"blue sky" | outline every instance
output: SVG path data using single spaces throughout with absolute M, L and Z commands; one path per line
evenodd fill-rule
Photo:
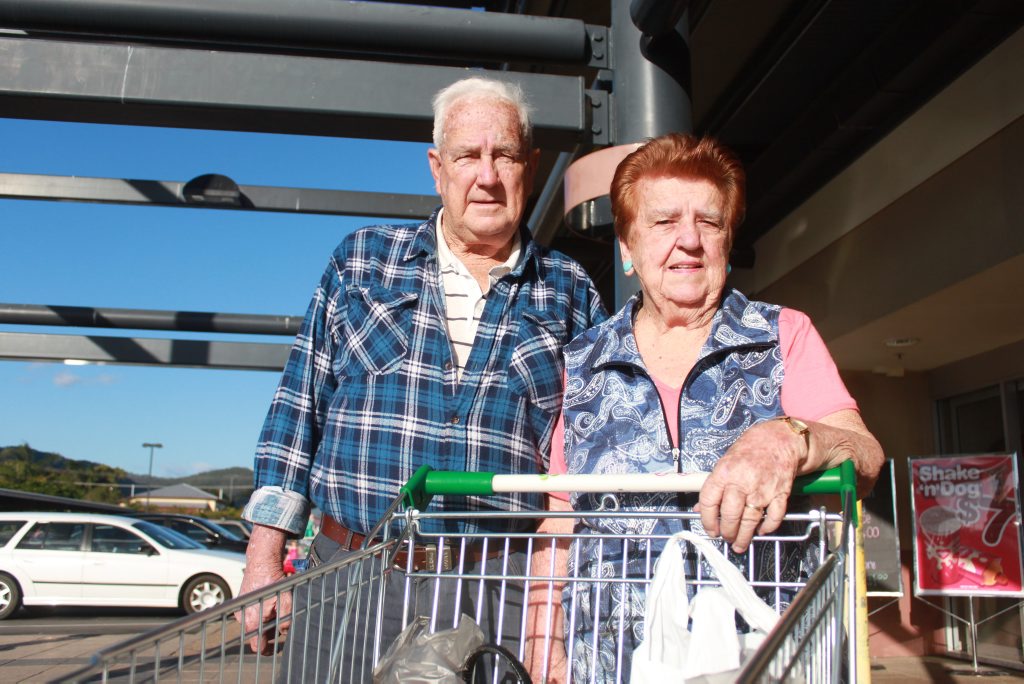
M 350 231 L 377 219 L 10 200 L 0 200 L 0 301 L 5 303 L 302 315 L 334 246 Z M 165 447 L 155 451 L 153 474 L 171 477 L 214 468 L 251 465 L 255 443 L 279 373 L 123 366 L 68 366 L 61 364 L 0 361 L 0 446 L 28 443 L 32 448 L 146 473 L 150 456 L 142 442 L 161 442 Z M 205 173 L 223 173 L 241 184 L 432 194 L 434 189 L 426 158 L 427 144 L 0 119 L 0 172 L 184 181 Z M 0 325 L 0 331 L 207 338 L 211 336 L 159 331 L 118 331 Z M 262 342 L 291 340 L 260 336 Z

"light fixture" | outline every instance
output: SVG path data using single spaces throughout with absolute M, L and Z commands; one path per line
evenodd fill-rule
M 182 187 L 182 196 L 186 203 L 219 206 L 230 206 L 239 207 L 243 206 L 243 196 L 237 183 L 227 176 L 220 174 L 204 174 L 190 180 Z
M 884 345 L 889 348 L 900 349 L 910 347 L 915 345 L 920 342 L 919 338 L 913 337 L 893 337 L 885 340 Z

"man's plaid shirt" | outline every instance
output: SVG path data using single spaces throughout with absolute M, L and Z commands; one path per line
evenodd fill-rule
M 296 532 L 304 530 L 310 503 L 358 533 L 370 531 L 412 473 L 425 463 L 442 470 L 511 473 L 546 472 L 552 430 L 562 402 L 563 348 L 577 334 L 607 318 L 593 283 L 577 263 L 532 241 L 528 231 L 521 228 L 524 255 L 517 266 L 490 289 L 462 381 L 458 382 L 445 325 L 444 295 L 437 263 L 436 213 L 423 224 L 366 227 L 348 236 L 334 252 L 301 327 L 268 414 L 257 450 L 254 494 L 244 514 L 250 521 Z M 435 497 L 430 510 L 540 509 L 539 496 L 504 494 L 484 499 Z

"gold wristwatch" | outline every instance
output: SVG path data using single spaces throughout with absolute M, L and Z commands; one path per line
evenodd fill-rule
M 774 419 L 784 422 L 794 433 L 799 435 L 803 438 L 805 445 L 809 453 L 810 445 L 810 431 L 809 427 L 806 423 L 799 419 L 783 415 L 785 416 L 779 416 Z

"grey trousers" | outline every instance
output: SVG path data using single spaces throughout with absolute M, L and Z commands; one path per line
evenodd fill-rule
M 479 580 L 411 577 L 397 568 L 381 577 L 379 562 L 370 558 L 347 564 L 337 572 L 298 587 L 293 596 L 293 622 L 282 653 L 282 662 L 277 682 L 372 682 L 375 643 L 379 645 L 378 659 L 400 633 L 404 617 L 407 622 L 420 615 L 435 618 L 437 630 L 454 627 L 462 613 L 476 619 L 489 643 L 499 643 L 518 653 L 523 615 L 522 582 L 487 580 L 481 585 Z M 502 558 L 488 559 L 463 570 L 467 574 L 483 574 L 489 577 L 525 574 L 527 560 L 524 551 L 510 554 L 506 567 Z M 341 561 L 361 552 L 344 550 L 332 539 L 318 534 L 310 548 L 310 568 Z M 383 585 L 383 606 L 379 605 L 381 581 Z

